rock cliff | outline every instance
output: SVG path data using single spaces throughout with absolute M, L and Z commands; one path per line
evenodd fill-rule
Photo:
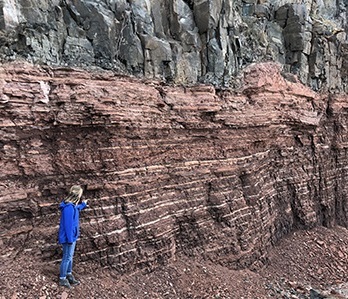
M 97 66 L 125 73 L 172 82 L 186 84 L 201 82 L 212 83 L 217 86 L 237 86 L 236 76 L 251 63 L 267 61 L 281 62 L 285 71 L 298 75 L 301 82 L 308 85 L 314 90 L 347 91 L 348 50 L 347 39 L 347 8 L 348 4 L 346 0 L 292 0 L 288 1 L 280 0 L 147 0 L 50 0 L 2 0 L 0 4 L 0 24 L 1 36 L 0 57 L 5 61 L 23 58 L 32 62 L 53 65 L 80 66 Z
M 85 198 L 90 198 L 90 207 L 82 216 L 82 232 L 79 251 L 83 260 L 97 260 L 103 265 L 112 266 L 120 273 L 153 268 L 175 259 L 178 254 L 203 257 L 219 262 L 222 257 L 233 268 L 247 267 L 266 258 L 267 249 L 292 230 L 322 225 L 329 227 L 336 225 L 348 226 L 347 191 L 347 94 L 348 88 L 347 1 L 280 1 L 166 0 L 162 1 L 114 0 L 66 0 L 38 1 L 2 0 L 0 4 L 0 142 L 0 249 L 4 258 L 24 254 L 31 254 L 54 262 L 60 258 L 57 242 L 58 205 L 70 186 L 77 183 L 85 187 Z
M 78 183 L 85 187 L 85 198 L 90 198 L 90 208 L 82 214 L 82 233 L 79 250 L 82 260 L 96 260 L 113 267 L 121 273 L 144 269 L 150 269 L 175 259 L 178 254 L 203 257 L 218 262 L 223 257 L 234 268 L 249 266 L 266 257 L 267 249 L 292 230 L 317 226 L 348 225 L 347 202 L 347 132 L 346 128 L 348 107 L 346 96 L 317 93 L 305 86 L 290 74 L 282 74 L 280 65 L 273 63 L 252 64 L 243 71 L 243 88 L 233 90 L 201 85 L 183 88 L 161 84 L 157 81 L 119 76 L 110 71 L 87 72 L 80 69 L 57 67 L 39 67 L 21 62 L 2 65 L 0 76 L 0 133 L 1 139 L 0 206 L 1 250 L 3 258 L 23 253 L 54 261 L 60 258 L 57 242 L 58 205 L 70 185 Z

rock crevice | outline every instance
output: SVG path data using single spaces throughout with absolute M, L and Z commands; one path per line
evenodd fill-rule
M 36 63 L 54 66 L 76 66 L 90 68 L 99 67 L 121 73 L 182 84 L 211 83 L 216 86 L 233 87 L 238 85 L 238 76 L 249 64 L 269 61 L 281 63 L 285 71 L 296 75 L 300 81 L 317 91 L 347 92 L 347 3 L 343 1 L 289 1 L 243 1 L 217 1 L 205 0 L 185 1 L 181 0 L 151 1 L 89 1 L 85 0 L 73 1 L 36 1 L 9 0 L 0 2 L 0 37 L 4 44 L 0 48 L 0 58 L 4 61 L 23 59 Z

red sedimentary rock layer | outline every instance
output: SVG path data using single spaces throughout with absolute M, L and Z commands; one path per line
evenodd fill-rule
M 2 66 L 0 70 L 0 221 L 0 246 L 3 257 L 11 258 L 20 251 L 53 261 L 60 258 L 57 243 L 57 228 L 59 220 L 58 204 L 72 184 L 82 184 L 85 189 L 84 198 L 90 198 L 90 208 L 81 215 L 81 236 L 79 248 L 82 260 L 97 259 L 104 265 L 111 265 L 121 272 L 129 272 L 143 268 L 151 268 L 174 259 L 178 253 L 214 259 L 228 258 L 232 267 L 243 267 L 265 256 L 268 248 L 291 230 L 319 225 L 331 226 L 337 224 L 347 226 L 347 112 L 348 104 L 347 97 L 317 94 L 287 75 L 282 76 L 276 64 L 262 64 L 250 66 L 244 73 L 243 88 L 236 90 L 218 90 L 211 86 L 171 87 L 105 72 L 58 68 L 42 68 L 16 63 Z

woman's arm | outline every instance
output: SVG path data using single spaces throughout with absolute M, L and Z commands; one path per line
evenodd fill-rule
M 82 210 L 87 207 L 87 200 L 83 200 L 85 201 L 82 201 L 82 203 L 76 206 L 78 210 Z

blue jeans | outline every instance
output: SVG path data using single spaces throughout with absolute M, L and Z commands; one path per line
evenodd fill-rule
M 72 273 L 73 259 L 74 252 L 76 244 L 76 241 L 70 244 L 66 243 L 63 243 L 62 245 L 63 251 L 63 255 L 60 267 L 60 278 L 62 279 L 66 278 L 66 275 Z

